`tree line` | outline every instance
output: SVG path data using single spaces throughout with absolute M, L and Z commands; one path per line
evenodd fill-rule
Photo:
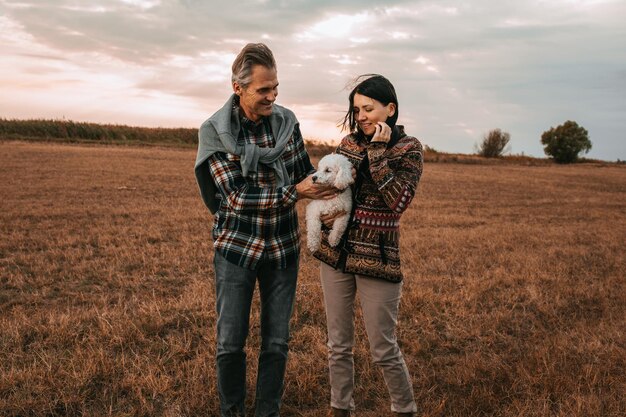
M 57 120 L 37 119 L 21 120 L 0 118 L 0 136 L 7 138 L 38 138 L 50 140 L 77 141 L 91 141 L 105 143 L 139 143 L 162 144 L 180 144 L 193 145 L 197 144 L 197 128 L 152 128 L 121 125 L 80 122 L 76 122 L 69 120 Z M 569 163 L 577 161 L 581 152 L 587 153 L 592 147 L 587 130 L 580 126 L 576 122 L 567 120 L 564 124 L 552 128 L 542 134 L 541 139 L 546 155 L 550 156 L 558 163 Z M 492 130 L 485 134 L 481 143 L 477 145 L 477 154 L 489 158 L 499 157 L 510 150 L 510 134 L 498 128 Z
M 90 141 L 104 143 L 138 143 L 161 144 L 186 144 L 193 145 L 197 144 L 198 129 L 186 128 L 164 128 L 160 127 L 154 128 L 109 124 L 102 124 L 82 122 L 76 122 L 69 120 L 57 120 L 37 119 L 21 120 L 0 118 L 0 136 L 7 138 L 37 138 L 50 140 L 77 141 Z

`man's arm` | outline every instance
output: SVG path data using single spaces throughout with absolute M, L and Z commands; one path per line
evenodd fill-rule
M 315 184 L 312 180 L 312 175 L 307 176 L 297 184 L 278 187 L 263 187 L 253 186 L 247 183 L 239 166 L 228 159 L 224 153 L 214 153 L 208 160 L 209 171 L 220 193 L 230 209 L 237 213 L 246 214 L 258 213 L 260 211 L 270 210 L 279 207 L 288 207 L 294 204 L 298 200 L 307 198 L 318 199 L 326 199 L 334 197 L 337 191 L 333 186 Z
M 311 162 L 305 147 L 303 138 L 299 128 L 299 124 L 296 124 L 293 134 L 294 151 L 294 179 L 296 183 L 303 181 L 308 176 L 315 172 L 315 169 Z
M 292 185 L 277 187 L 263 187 L 253 186 L 247 183 L 238 164 L 230 161 L 224 153 L 214 153 L 208 160 L 209 169 L 215 183 L 228 207 L 235 212 L 243 214 L 249 214 L 272 209 L 279 207 L 288 207 L 296 203 L 297 197 L 296 186 Z
M 299 124 L 296 124 L 293 135 L 295 157 L 294 172 L 294 177 L 296 183 L 297 200 L 309 198 L 314 199 L 329 199 L 334 197 L 338 191 L 332 186 L 316 184 L 312 181 L 312 176 L 315 171 L 315 169 L 311 162 L 308 154 L 304 145 L 304 141 L 299 128 Z
M 312 181 L 313 173 L 304 179 L 295 186 L 297 191 L 297 200 L 306 199 L 306 198 L 315 199 L 321 199 L 325 200 L 330 199 L 336 196 L 340 191 L 331 185 L 327 185 L 317 184 Z

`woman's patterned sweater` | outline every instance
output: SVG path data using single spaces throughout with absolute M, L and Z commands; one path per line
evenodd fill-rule
M 402 127 L 398 126 L 401 138 L 387 150 L 387 144 L 378 142 L 359 143 L 353 134 L 345 136 L 335 152 L 349 158 L 357 170 L 363 161 L 366 167 L 358 190 L 354 195 L 354 205 L 349 227 L 338 247 L 332 248 L 328 243 L 328 230 L 324 229 L 321 247 L 314 254 L 315 258 L 343 271 L 382 279 L 399 283 L 403 278 L 401 270 L 399 251 L 399 219 L 413 198 L 423 169 L 423 156 L 422 145 L 416 138 L 405 135 Z M 366 154 L 368 161 L 364 162 Z

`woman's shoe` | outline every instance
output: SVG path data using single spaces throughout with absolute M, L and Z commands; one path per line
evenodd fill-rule
M 332 407 L 329 413 L 329 416 L 332 417 L 350 417 L 350 410 L 339 409 Z

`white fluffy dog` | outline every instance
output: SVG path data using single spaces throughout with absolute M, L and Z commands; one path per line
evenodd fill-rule
M 329 244 L 334 247 L 338 245 L 341 238 L 348 225 L 352 204 L 352 193 L 349 186 L 354 182 L 352 175 L 352 164 L 345 156 L 337 154 L 325 155 L 319 162 L 318 169 L 312 178 L 315 183 L 332 185 L 336 188 L 343 191 L 333 198 L 326 200 L 314 200 L 309 203 L 306 209 L 307 239 L 307 247 L 313 252 L 319 249 L 321 241 L 322 215 L 337 213 L 343 211 L 347 214 L 335 217 L 328 239 Z

